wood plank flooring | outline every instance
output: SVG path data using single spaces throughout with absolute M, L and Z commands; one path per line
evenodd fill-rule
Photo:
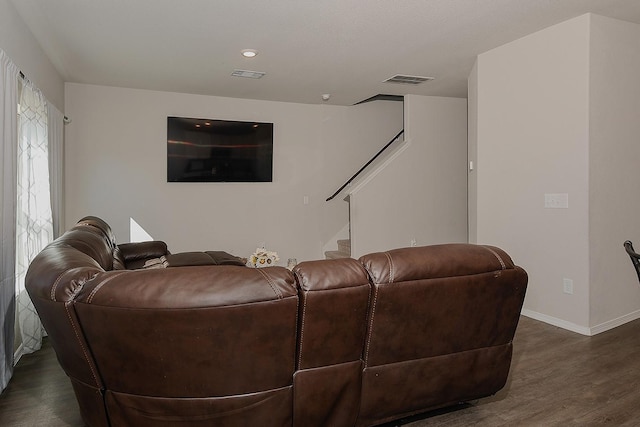
M 527 318 L 522 317 L 516 334 L 511 372 L 506 387 L 492 397 L 451 409 L 441 410 L 402 420 L 405 427 L 508 426 L 640 426 L 640 319 L 593 337 L 583 336 Z M 0 395 L 0 426 L 7 427 L 21 426 L 74 427 L 83 426 L 70 383 L 59 366 L 52 349 L 45 340 L 42 351 L 23 357 L 18 364 L 8 388 Z
M 640 319 L 593 337 L 580 335 L 522 316 L 514 340 L 514 353 L 509 377 L 505 388 L 492 397 L 479 400 L 458 410 L 411 419 L 407 425 L 413 427 L 452 426 L 563 426 L 640 426 Z
M 58 363 L 54 352 L 45 337 L 42 349 L 34 353 L 22 357 L 14 369 L 14 373 L 7 388 L 0 395 L 0 427 L 53 427 L 84 426 L 70 381 Z

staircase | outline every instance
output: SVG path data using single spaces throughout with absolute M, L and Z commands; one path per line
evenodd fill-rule
M 402 129 L 381 149 L 338 189 L 330 196 L 326 199 L 327 203 L 339 195 L 344 195 L 344 201 L 350 203 L 351 191 L 353 191 L 353 184 L 363 185 L 366 184 L 367 176 L 370 176 L 380 169 L 385 167 L 387 163 L 393 160 L 397 154 L 401 152 L 408 145 L 399 143 L 404 142 L 404 129 Z M 349 207 L 349 218 L 346 227 L 348 227 L 349 239 L 337 240 L 338 250 L 334 251 L 325 251 L 325 258 L 330 259 L 351 258 L 351 223 L 351 210 Z M 341 237 L 347 234 L 340 233 Z
M 334 251 L 326 251 L 325 254 L 326 259 L 330 259 L 349 258 L 351 257 L 351 243 L 349 239 L 342 240 L 338 240 L 338 250 Z

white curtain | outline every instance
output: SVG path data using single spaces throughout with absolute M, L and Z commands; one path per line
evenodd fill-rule
M 40 91 L 32 86 L 30 82 L 23 80 L 19 104 L 18 131 L 17 173 L 16 256 L 16 308 L 22 343 L 22 352 L 27 354 L 40 349 L 44 330 L 33 305 L 24 287 L 24 281 L 29 264 L 33 259 L 53 238 L 53 225 L 51 205 L 49 174 L 49 154 L 47 108 L 46 102 Z
M 0 234 L 1 238 L 0 255 L 0 391 L 5 388 L 13 372 L 15 328 L 15 296 L 16 210 L 15 206 L 16 194 L 17 113 L 18 95 L 17 86 L 19 71 L 16 65 L 12 63 L 2 50 L 0 50 L 0 135 L 1 139 L 0 182 L 1 199 L 0 214 Z

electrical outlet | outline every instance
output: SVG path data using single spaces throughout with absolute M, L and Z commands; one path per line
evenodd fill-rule
M 417 246 L 417 242 L 415 238 L 412 238 L 410 242 L 411 247 L 415 247 Z
M 565 278 L 563 280 L 563 292 L 566 294 L 573 294 L 573 280 Z

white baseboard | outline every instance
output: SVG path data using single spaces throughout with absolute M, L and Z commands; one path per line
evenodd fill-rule
M 592 336 L 609 330 L 635 320 L 640 319 L 640 310 L 635 311 L 592 327 L 586 327 L 564 320 L 523 308 L 521 314 L 527 317 L 537 320 L 577 333 L 588 336 Z
M 622 325 L 629 322 L 636 320 L 640 318 L 640 309 L 635 311 L 627 314 L 600 324 L 595 326 L 591 328 L 592 336 L 606 331 Z
M 526 309 L 522 309 L 521 314 L 527 317 L 547 323 L 564 329 L 584 335 L 590 336 L 591 332 L 589 328 L 561 319 Z

